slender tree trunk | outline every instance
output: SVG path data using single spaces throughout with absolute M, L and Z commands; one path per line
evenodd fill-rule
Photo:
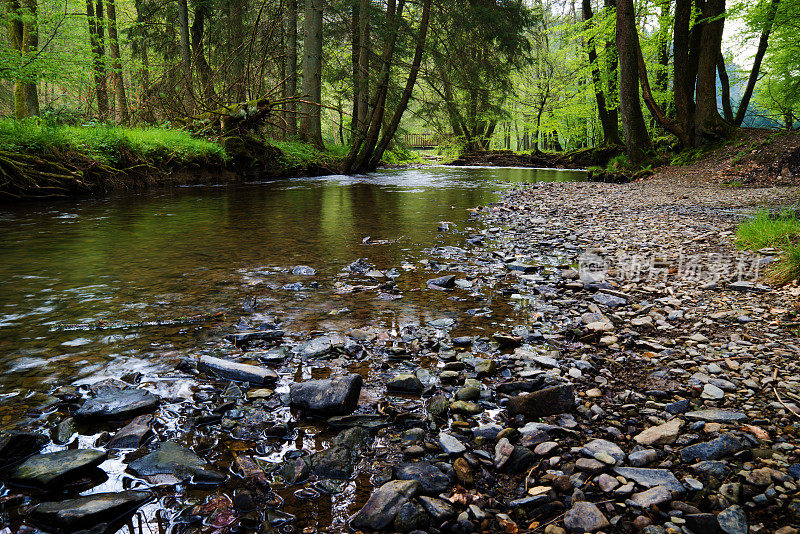
M 363 125 L 366 119 L 368 113 L 369 97 L 370 90 L 369 86 L 370 68 L 370 36 L 369 13 L 371 4 L 369 0 L 359 0 L 359 35 L 358 68 L 356 98 L 358 101 L 358 108 L 357 121 L 359 126 Z
M 721 101 L 724 119 L 729 122 L 733 123 L 734 119 L 731 102 L 730 85 L 729 79 L 726 68 L 724 56 L 720 52 L 717 62 L 717 69 L 720 82 L 721 96 Z
M 118 123 L 123 124 L 129 124 L 129 111 L 123 75 L 117 29 L 116 8 L 116 0 L 107 0 L 107 17 L 110 57 L 112 61 L 112 79 L 115 87 L 115 91 L 117 99 L 118 117 Z
M 205 45 L 204 41 L 205 35 L 206 6 L 205 2 L 199 2 L 194 13 L 194 19 L 190 29 L 192 48 L 192 61 L 197 70 L 202 98 L 202 104 L 205 109 L 217 108 L 217 97 L 213 82 L 213 72 L 206 59 L 205 52 Z
M 641 161 L 645 158 L 646 152 L 650 147 L 650 140 L 642 113 L 639 94 L 638 52 L 639 48 L 637 28 L 635 24 L 633 0 L 617 0 L 616 29 L 616 40 L 619 51 L 620 67 L 620 98 L 622 117 L 625 139 L 626 152 L 631 160 L 636 163 Z
M 190 32 L 187 0 L 178 0 L 178 8 L 180 47 L 180 57 L 181 59 L 179 71 L 180 75 L 181 101 L 184 109 L 183 112 L 190 116 L 194 110 L 191 52 L 190 43 Z
M 246 100 L 246 91 L 248 80 L 245 79 L 245 62 L 244 33 L 243 20 L 245 8 L 245 0 L 228 0 L 230 41 L 229 46 L 231 61 L 229 72 L 229 79 L 230 95 L 233 100 L 237 102 L 242 102 Z
M 614 126 L 616 133 L 616 139 L 620 140 L 619 129 L 619 90 L 618 86 L 619 70 L 619 60 L 618 45 L 615 40 L 607 39 L 605 45 L 608 86 L 608 90 L 606 93 L 606 104 L 609 124 Z M 616 0 L 604 0 L 604 8 L 607 10 L 616 9 Z
M 616 114 L 614 114 L 613 124 L 608 111 L 599 66 L 597 60 L 597 54 L 594 39 L 591 35 L 586 44 L 593 84 L 595 89 L 595 95 L 599 117 L 603 131 L 603 144 L 608 145 L 617 145 L 621 144 L 619 136 Z M 592 25 L 593 14 L 590 0 L 582 0 L 582 11 L 584 20 L 588 25 Z
M 108 115 L 108 95 L 104 55 L 105 57 L 103 4 L 102 0 L 97 0 L 96 7 L 93 0 L 87 0 L 87 17 L 89 25 L 90 41 L 93 53 L 93 69 L 95 84 L 95 90 L 98 109 L 98 119 L 102 122 L 106 120 Z
M 385 151 L 395 134 L 413 93 L 421 63 L 428 31 L 430 11 L 432 0 L 423 0 L 422 12 L 415 50 L 411 68 L 403 93 L 392 118 L 388 125 L 384 130 L 382 137 L 376 148 L 369 167 L 374 170 L 378 165 Z
M 754 63 L 749 76 L 748 81 L 733 122 L 737 126 L 741 126 L 746 114 L 756 83 L 758 79 L 762 62 L 768 46 L 768 41 L 780 1 L 781 0 L 772 0 L 767 15 L 767 19 L 762 30 L 756 54 L 754 58 Z
M 323 0 L 305 0 L 304 42 L 303 61 L 303 80 L 300 131 L 300 135 L 302 139 L 320 148 L 324 147 L 321 132 L 321 73 Z
M 287 50 L 286 59 L 286 93 L 289 98 L 295 98 L 297 94 L 297 0 L 286 0 L 286 46 Z M 293 100 L 287 103 L 284 117 L 288 136 L 293 137 L 297 131 L 296 102 Z
M 692 12 L 692 0 L 677 0 L 676 3 L 673 36 L 673 86 L 675 110 L 675 120 L 678 131 L 677 135 L 684 146 L 693 146 L 694 86 L 694 78 L 692 74 L 693 70 L 690 64 L 690 24 Z

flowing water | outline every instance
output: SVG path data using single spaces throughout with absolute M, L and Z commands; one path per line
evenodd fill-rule
M 346 331 L 367 326 L 390 328 L 445 317 L 460 318 L 453 335 L 496 331 L 515 323 L 517 311 L 492 292 L 484 292 L 482 302 L 425 289 L 425 281 L 438 275 L 426 261 L 442 264 L 442 254 L 430 255 L 432 247 L 461 246 L 471 233 L 480 230 L 480 223 L 470 217 L 470 208 L 495 202 L 503 189 L 523 182 L 584 180 L 584 172 L 535 169 L 430 167 L 421 169 L 387 170 L 364 176 L 328 176 L 232 186 L 178 188 L 138 195 L 0 208 L 0 428 L 10 426 L 46 400 L 46 395 L 58 385 L 87 383 L 137 373 L 146 376 L 168 376 L 182 358 L 216 342 L 242 317 L 277 316 L 288 335 L 300 340 L 317 331 Z M 361 257 L 383 272 L 395 269 L 400 298 L 380 291 L 353 291 L 341 270 Z M 169 326 L 135 324 L 143 321 L 168 320 L 220 313 L 197 323 Z M 318 272 L 313 276 L 293 275 L 292 267 L 306 264 Z M 311 372 L 315 377 L 326 376 L 324 367 Z M 119 481 L 113 478 L 102 486 L 109 490 Z M 478 308 L 491 309 L 491 313 L 465 313 Z M 329 514 L 333 503 L 319 508 Z M 330 518 L 316 522 L 331 524 Z

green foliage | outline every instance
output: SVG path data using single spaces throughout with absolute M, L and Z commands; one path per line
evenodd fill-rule
M 781 246 L 782 254 L 778 261 L 768 274 L 768 279 L 772 282 L 781 285 L 789 283 L 796 279 L 800 278 L 800 244 L 788 240 Z
M 345 145 L 327 144 L 325 151 L 321 150 L 306 142 L 290 140 L 284 141 L 270 141 L 271 144 L 279 149 L 283 152 L 285 164 L 290 167 L 303 167 L 312 165 L 327 166 L 334 165 L 344 159 L 349 151 L 349 147 Z
M 781 247 L 788 242 L 796 241 L 800 234 L 800 221 L 793 210 L 785 210 L 776 215 L 762 209 L 753 218 L 746 221 L 737 228 L 736 237 L 737 246 L 743 249 L 757 250 L 768 247 Z
M 673 157 L 670 162 L 673 165 L 690 165 L 699 162 L 702 157 L 704 152 L 701 148 L 695 148 L 693 149 L 686 149 L 680 152 Z
M 104 126 L 68 126 L 50 125 L 33 120 L 23 121 L 0 120 L 0 149 L 15 152 L 58 155 L 78 154 L 108 164 L 115 164 L 126 154 L 145 160 L 188 162 L 199 160 L 223 161 L 225 157 L 223 147 L 208 140 L 195 138 L 185 131 L 175 129 L 157 128 L 128 128 Z

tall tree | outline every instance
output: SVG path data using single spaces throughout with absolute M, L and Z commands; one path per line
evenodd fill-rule
M 196 5 L 194 12 L 194 18 L 190 29 L 191 33 L 192 49 L 192 61 L 197 71 L 200 90 L 202 97 L 201 101 L 203 109 L 210 109 L 218 107 L 216 91 L 214 86 L 213 77 L 213 71 L 206 58 L 205 46 L 204 42 L 205 38 L 205 27 L 208 10 L 207 0 L 199 0 Z
M 320 148 L 323 147 L 321 127 L 321 96 L 322 74 L 322 39 L 323 5 L 322 0 L 305 0 L 304 38 L 303 59 L 303 76 L 300 133 L 302 139 Z
M 38 35 L 37 4 L 36 0 L 26 0 L 22 3 L 18 0 L 6 0 L 7 11 L 10 19 L 9 24 L 9 39 L 21 66 L 18 75 L 14 80 L 14 114 L 17 120 L 39 115 L 39 101 L 37 85 L 34 76 L 26 72 L 26 66 L 30 66 L 31 55 L 36 53 L 38 48 Z
M 105 59 L 104 27 L 103 0 L 97 0 L 96 5 L 93 0 L 87 0 L 87 17 L 89 28 L 90 43 L 92 51 L 95 92 L 98 110 L 98 118 L 101 122 L 107 119 L 109 106 L 108 101 L 108 94 L 106 74 Z
M 112 70 L 111 74 L 114 85 L 117 102 L 118 123 L 123 124 L 129 124 L 129 110 L 123 73 L 118 36 L 117 26 L 116 5 L 116 0 L 107 0 L 107 14 L 109 45 L 110 55 L 112 62 L 111 66 Z
M 616 40 L 619 52 L 620 72 L 620 100 L 626 152 L 631 161 L 639 162 L 644 159 L 651 143 L 642 112 L 639 93 L 638 53 L 639 49 L 638 34 L 636 27 L 633 0 L 617 0 L 616 11 Z
M 288 136 L 295 136 L 297 128 L 296 103 L 294 99 L 297 95 L 297 83 L 298 79 L 297 72 L 298 68 L 297 61 L 297 0 L 286 0 L 286 46 L 286 64 L 285 71 L 286 75 L 285 88 L 285 97 L 289 99 L 286 105 L 284 116 Z
M 589 35 L 586 41 L 587 52 L 591 71 L 599 117 L 603 133 L 603 144 L 612 145 L 618 145 L 622 144 L 619 136 L 617 116 L 615 112 L 612 117 L 608 110 L 594 39 L 591 29 L 593 15 L 591 4 L 591 0 L 582 0 L 582 10 L 583 18 L 589 27 L 590 31 Z
M 188 8 L 187 0 L 178 0 L 179 35 L 180 37 L 180 60 L 179 71 L 180 75 L 181 99 L 184 109 L 184 113 L 189 114 L 193 113 L 194 105 L 192 77 L 192 64 L 190 44 L 190 34 Z
M 228 0 L 229 48 L 230 65 L 228 71 L 228 83 L 230 91 L 230 98 L 236 102 L 243 102 L 246 98 L 246 90 L 248 81 L 245 76 L 244 22 L 244 14 L 246 9 L 245 0 Z

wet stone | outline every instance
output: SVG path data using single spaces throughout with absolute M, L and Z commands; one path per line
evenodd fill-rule
M 554 386 L 530 393 L 513 397 L 508 401 L 508 410 L 511 415 L 523 415 L 528 418 L 538 418 L 568 412 L 573 408 L 575 401 L 574 390 L 572 384 L 563 384 L 565 385 Z
M 674 443 L 678 436 L 683 423 L 680 419 L 674 419 L 661 425 L 649 428 L 634 437 L 634 440 L 641 445 L 647 446 L 658 445 L 664 445 Z
M 128 490 L 117 493 L 97 493 L 88 496 L 54 502 L 45 502 L 38 505 L 31 511 L 31 517 L 35 523 L 48 528 L 53 528 L 66 531 L 75 531 L 81 528 L 88 528 L 107 522 L 112 522 L 132 513 L 142 505 L 155 497 L 152 493 L 145 491 Z
M 724 458 L 742 450 L 744 447 L 740 441 L 730 434 L 723 434 L 716 439 L 706 442 L 700 443 L 686 447 L 680 451 L 681 460 L 686 463 L 707 460 L 718 460 Z
M 434 286 L 434 288 L 452 288 L 455 284 L 456 275 L 447 275 L 433 279 L 429 279 L 426 283 L 429 287 Z
M 595 504 L 583 501 L 575 503 L 573 507 L 565 513 L 564 524 L 567 529 L 572 532 L 593 532 L 610 526 L 608 520 Z
M 327 478 L 341 480 L 349 479 L 353 474 L 358 461 L 358 455 L 356 451 L 350 448 L 343 446 L 335 446 L 328 449 L 314 453 L 311 457 L 311 469 L 319 478 Z
M 312 414 L 329 416 L 334 415 L 346 415 L 352 413 L 357 407 L 362 384 L 361 375 L 349 375 L 347 376 L 333 379 L 315 380 L 292 384 L 290 388 L 291 405 Z
M 61 451 L 37 455 L 31 457 L 20 465 L 12 474 L 11 478 L 14 483 L 27 486 L 52 487 L 68 480 L 78 478 L 107 459 L 107 452 L 93 449 L 69 449 Z
M 447 502 L 436 498 L 425 496 L 424 495 L 419 497 L 420 502 L 428 513 L 437 521 L 444 521 L 455 516 L 455 509 Z
M 375 530 L 382 530 L 393 522 L 401 507 L 419 492 L 420 486 L 417 481 L 406 481 L 394 480 L 386 483 L 374 491 L 366 503 L 350 520 L 350 525 L 354 528 L 369 528 Z
M 721 531 L 727 534 L 748 534 L 748 524 L 746 515 L 741 506 L 733 505 L 719 513 L 717 519 Z
M 451 477 L 436 466 L 427 462 L 413 462 L 399 465 L 394 468 L 394 477 L 400 480 L 416 480 L 420 485 L 421 491 L 424 493 L 437 494 L 446 491 L 452 483 Z
M 643 492 L 632 494 L 628 502 L 635 506 L 643 508 L 647 508 L 654 505 L 658 505 L 672 500 L 673 498 L 672 492 L 667 488 L 663 486 L 656 486 Z
M 220 484 L 225 480 L 224 476 L 208 469 L 207 463 L 193 452 L 171 441 L 164 443 L 155 451 L 130 463 L 128 469 L 137 475 L 161 482 L 190 482 L 197 485 L 215 485 Z
M 606 455 L 611 457 L 617 463 L 623 462 L 626 456 L 619 446 L 609 441 L 602 439 L 596 439 L 584 445 L 581 451 L 585 455 L 596 458 L 598 454 Z
M 386 385 L 388 390 L 410 393 L 420 393 L 424 388 L 422 382 L 414 374 L 399 374 L 388 381 Z
M 127 425 L 121 429 L 114 435 L 106 446 L 109 449 L 135 449 L 141 446 L 146 438 L 152 434 L 150 425 L 153 420 L 153 415 L 143 415 L 135 418 Z
M 40 451 L 49 440 L 46 436 L 32 432 L 24 431 L 12 431 L 0 433 L 0 469 L 5 469 L 23 460 Z
M 741 422 L 747 419 L 747 416 L 743 413 L 738 411 L 722 409 L 704 409 L 685 413 L 685 417 L 689 420 L 696 420 L 723 423 L 734 423 Z
M 74 414 L 76 418 L 88 420 L 95 420 L 110 419 L 117 420 L 155 411 L 160 401 L 159 397 L 143 389 L 123 389 L 109 388 L 102 391 L 93 398 L 86 401 Z
M 676 493 L 683 493 L 684 487 L 671 471 L 664 469 L 655 469 L 624 467 L 618 467 L 613 470 L 616 474 L 633 481 L 642 486 L 649 488 L 657 486 L 663 486 Z
M 277 381 L 278 377 L 277 373 L 273 370 L 268 368 L 245 364 L 208 356 L 202 356 L 198 361 L 198 370 L 215 375 L 220 378 L 240 382 L 247 382 L 258 385 L 264 385 L 273 383 Z
M 439 444 L 445 453 L 450 454 L 460 454 L 466 451 L 466 447 L 459 439 L 452 435 L 444 432 L 440 432 L 438 439 Z
M 430 523 L 430 517 L 426 510 L 422 505 L 412 501 L 408 501 L 401 506 L 394 520 L 394 528 L 401 532 L 426 531 Z

